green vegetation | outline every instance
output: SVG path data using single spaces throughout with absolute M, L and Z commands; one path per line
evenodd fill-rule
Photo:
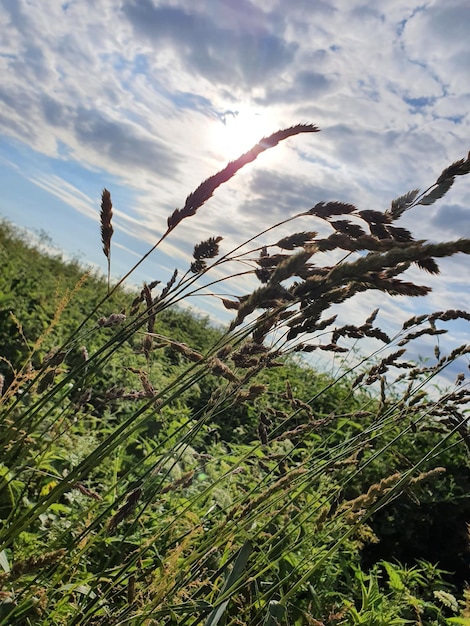
M 448 167 L 424 194 L 415 190 L 394 201 L 386 212 L 360 211 L 350 204 L 323 201 L 262 233 L 274 243 L 257 247 L 255 240 L 222 254 L 219 236 L 195 245 L 191 267 L 176 272 L 166 285 L 146 283 L 137 295 L 110 281 L 113 220 L 111 194 L 103 191 L 101 214 L 103 248 L 108 264 L 108 280 L 34 249 L 9 223 L 1 224 L 0 327 L 0 423 L 0 626 L 190 625 L 445 625 L 470 623 L 470 598 L 465 588 L 470 504 L 468 493 L 468 384 L 461 375 L 452 388 L 441 392 L 432 385 L 436 375 L 469 354 L 467 345 L 420 365 L 406 359 L 407 347 L 422 336 L 440 336 L 449 320 L 470 320 L 468 311 L 440 311 L 411 318 L 390 338 L 375 324 L 376 310 L 360 325 L 337 326 L 329 308 L 372 288 L 393 295 L 418 296 L 429 289 L 398 278 L 412 264 L 433 274 L 439 270 L 435 258 L 470 252 L 470 240 L 438 244 L 415 241 L 410 232 L 395 224 L 403 212 L 441 199 L 457 177 L 470 172 L 470 160 L 461 160 Z M 230 280 L 243 272 L 259 282 L 251 293 L 222 301 L 235 315 L 228 329 L 219 329 L 179 307 L 191 295 L 217 281 L 230 293 Z M 205 182 L 169 218 L 163 241 L 183 219 L 192 218 L 217 188 L 262 151 L 293 135 L 318 129 L 300 125 L 273 135 Z M 300 357 L 318 350 L 337 359 L 337 375 L 315 371 Z M 304 228 L 330 228 L 325 237 L 310 229 L 286 235 L 285 227 L 297 219 Z M 357 357 L 356 342 L 377 346 L 364 358 Z M 342 261 L 321 263 L 337 251 L 343 251 Z

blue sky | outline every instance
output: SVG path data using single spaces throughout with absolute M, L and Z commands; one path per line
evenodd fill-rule
M 449 163 L 468 155 L 470 133 L 470 6 L 466 0 L 415 2 L 411 0 L 254 0 L 69 0 L 0 0 L 0 185 L 0 215 L 34 231 L 45 230 L 60 249 L 105 270 L 99 234 L 99 204 L 102 187 L 110 188 L 115 208 L 112 269 L 115 278 L 123 274 L 158 238 L 166 227 L 166 218 L 203 179 L 211 175 L 267 134 L 300 122 L 315 123 L 323 132 L 296 137 L 262 155 L 225 186 L 192 219 L 182 222 L 166 245 L 137 272 L 135 282 L 167 279 L 175 267 L 187 268 L 193 245 L 210 235 L 224 237 L 223 249 L 228 250 L 264 227 L 324 200 L 344 200 L 362 208 L 386 210 L 391 200 L 413 188 L 425 189 Z M 434 288 L 432 294 L 419 300 L 392 299 L 378 293 L 356 298 L 346 305 L 347 318 L 361 323 L 373 307 L 381 306 L 380 323 L 387 328 L 415 312 L 470 307 L 467 260 L 461 256 L 442 263 L 441 277 L 410 275 Z M 469 181 L 462 176 L 441 202 L 416 209 L 402 220 L 418 237 L 436 241 L 470 235 Z M 224 310 L 207 298 L 194 303 L 195 309 L 207 310 L 216 318 L 227 320 Z M 446 341 L 457 343 L 467 340 L 468 327 L 457 323 Z M 248 291 L 242 282 L 233 286 L 233 293 Z

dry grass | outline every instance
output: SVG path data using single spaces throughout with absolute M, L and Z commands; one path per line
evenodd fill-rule
M 348 202 L 322 201 L 262 231 L 231 251 L 221 253 L 222 237 L 212 236 L 195 246 L 186 270 L 175 269 L 168 283 L 148 282 L 125 311 L 100 310 L 117 288 L 182 221 L 195 215 L 215 191 L 265 150 L 294 135 L 319 132 L 314 125 L 297 125 L 270 135 L 199 186 L 186 199 L 183 208 L 174 210 L 159 241 L 111 290 L 110 281 L 112 206 L 110 191 L 103 189 L 100 218 L 103 251 L 108 261 L 108 293 L 89 315 L 94 324 L 81 324 L 69 339 L 45 356 L 37 368 L 11 386 L 17 397 L 3 395 L 8 435 L 3 448 L 10 464 L 4 473 L 10 486 L 24 480 L 23 497 L 33 491 L 36 464 L 44 474 L 55 472 L 54 443 L 83 430 L 80 419 L 96 424 L 97 393 L 110 413 L 91 450 L 61 474 L 57 472 L 31 506 L 18 498 L 18 511 L 0 531 L 0 549 L 9 549 L 31 527 L 45 521 L 53 505 L 60 511 L 71 491 L 85 500 L 78 528 L 60 527 L 53 540 L 66 543 L 73 556 L 62 565 L 60 550 L 15 562 L 18 578 L 44 566 L 51 566 L 51 589 L 47 591 L 57 615 L 74 608 L 73 624 L 102 623 L 111 616 L 122 623 L 218 623 L 222 616 L 227 623 L 269 623 L 277 605 L 288 613 L 291 601 L 300 590 L 299 599 L 339 564 L 332 558 L 363 530 L 359 541 L 374 540 L 365 523 L 373 511 L 425 480 L 436 477 L 443 468 L 421 469 L 437 450 L 426 451 L 404 471 L 392 467 L 353 496 L 344 496 L 344 487 L 391 447 L 387 433 L 403 425 L 394 443 L 417 429 L 438 428 L 444 447 L 455 433 L 470 450 L 467 409 L 470 397 L 465 377 L 457 377 L 455 388 L 436 399 L 426 396 L 421 386 L 470 351 L 465 345 L 443 356 L 438 348 L 434 362 L 419 366 L 404 359 L 409 344 L 422 337 L 439 337 L 445 331 L 436 324 L 470 317 L 468 311 L 452 310 L 412 317 L 391 337 L 378 327 L 376 309 L 362 323 L 338 325 L 328 309 L 370 289 L 390 295 L 422 296 L 431 289 L 403 278 L 412 265 L 432 275 L 440 272 L 436 259 L 470 252 L 470 239 L 441 243 L 417 242 L 410 231 L 396 224 L 405 211 L 440 200 L 457 177 L 470 172 L 469 157 L 452 164 L 422 193 L 415 189 L 393 201 L 387 211 L 360 210 Z M 291 380 L 272 390 L 270 369 L 284 366 L 287 357 L 319 350 L 349 358 L 349 342 L 373 338 L 381 344 L 376 353 L 363 359 L 361 373 L 354 363 L 346 400 L 338 398 L 327 410 L 318 401 L 352 372 L 324 382 L 309 398 L 301 398 Z M 162 312 L 200 293 L 213 294 L 235 317 L 227 330 L 211 345 L 194 348 L 181 339 L 156 333 Z M 253 439 L 240 444 L 211 441 L 242 406 Z M 92 376 L 109 362 L 139 384 L 138 390 L 106 380 L 98 393 Z M 213 385 L 202 408 L 189 409 L 183 400 L 191 389 L 200 394 L 208 380 Z M 231 295 L 230 280 L 247 275 L 257 280 L 256 288 L 242 295 Z M 377 395 L 362 394 L 358 410 L 342 407 L 360 390 L 376 385 Z M 119 362 L 119 348 L 130 343 L 135 348 L 129 363 Z M 83 345 L 98 336 L 101 347 L 89 352 Z M 303 227 L 286 235 L 285 226 L 300 219 Z M 79 365 L 68 365 L 73 350 L 79 353 Z M 398 399 L 390 390 L 397 380 L 402 386 Z M 25 381 L 31 384 L 26 401 L 20 392 Z M 238 596 L 240 614 L 227 601 Z M 27 597 L 29 580 L 18 589 Z M 94 566 L 77 572 L 78 562 Z M 354 432 L 342 438 L 349 422 Z M 198 450 L 202 437 L 208 449 Z M 75 439 L 66 451 L 73 455 Z M 0 577 L 8 583 L 17 575 Z M 223 296 L 212 292 L 222 285 Z
M 102 193 L 100 218 L 101 228 L 101 236 L 103 247 L 103 251 L 108 261 L 108 294 L 110 290 L 110 274 L 111 252 L 111 240 L 114 230 L 112 224 L 112 218 L 113 214 L 111 196 L 109 191 L 105 188 Z

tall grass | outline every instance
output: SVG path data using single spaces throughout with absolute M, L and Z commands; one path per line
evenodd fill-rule
M 320 202 L 256 234 L 234 250 L 221 252 L 222 236 L 195 243 L 192 261 L 186 270 L 176 269 L 168 284 L 147 283 L 131 302 L 121 287 L 143 259 L 114 286 L 110 285 L 112 194 L 104 189 L 101 207 L 101 236 L 108 267 L 108 285 L 94 307 L 45 356 L 40 350 L 51 343 L 65 308 L 74 306 L 80 291 L 65 296 L 49 329 L 32 345 L 25 363 L 10 363 L 13 381 L 2 389 L 0 537 L 1 590 L 0 624 L 148 624 L 257 624 L 355 624 L 446 623 L 461 610 L 436 566 L 423 564 L 417 577 L 395 563 L 381 566 L 390 586 L 385 592 L 378 568 L 364 573 L 359 562 L 362 546 L 377 539 L 368 521 L 397 497 L 418 498 L 422 489 L 429 489 L 445 469 L 437 464 L 442 452 L 469 445 L 467 419 L 468 386 L 461 376 L 453 388 L 427 395 L 425 389 L 444 369 L 470 353 L 465 345 L 420 366 L 406 359 L 406 349 L 422 336 L 439 336 L 450 319 L 470 320 L 470 313 L 460 310 L 433 312 L 409 319 L 390 337 L 376 325 L 377 310 L 361 324 L 337 325 L 329 310 L 361 292 L 372 290 L 411 297 L 428 294 L 430 288 L 402 278 L 411 265 L 437 275 L 437 259 L 470 252 L 470 238 L 436 244 L 414 239 L 410 231 L 396 224 L 405 212 L 439 201 L 458 177 L 470 172 L 468 157 L 450 165 L 424 193 L 414 190 L 393 201 L 386 211 L 359 210 L 354 205 L 336 201 Z M 232 322 L 207 345 L 195 346 L 160 330 L 159 319 L 192 296 L 210 290 L 234 316 Z M 218 188 L 263 151 L 296 134 L 318 132 L 314 125 L 298 125 L 272 135 L 200 185 L 169 218 L 161 239 L 143 258 L 148 256 L 186 219 L 193 218 Z M 299 389 L 296 380 L 278 383 L 300 355 L 317 351 L 343 356 L 344 368 L 334 379 L 306 369 L 312 382 Z M 247 275 L 259 285 L 245 295 L 220 298 L 215 291 L 231 292 L 231 280 Z M 349 339 L 374 341 L 377 348 L 366 356 L 351 361 Z M 416 435 L 431 432 L 425 445 L 403 464 L 399 455 Z M 289 224 L 293 233 L 280 237 L 275 233 Z

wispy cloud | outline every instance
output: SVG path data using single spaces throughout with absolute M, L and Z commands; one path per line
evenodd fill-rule
M 203 239 L 206 234 L 224 235 L 227 246 L 233 246 L 262 228 L 323 200 L 345 200 L 361 208 L 386 209 L 392 199 L 417 186 L 426 189 L 443 167 L 467 154 L 470 126 L 469 43 L 470 8 L 465 0 L 427 1 L 398 0 L 385 5 L 371 1 L 324 0 L 313 3 L 308 0 L 229 1 L 141 0 L 90 0 L 48 3 L 47 13 L 39 0 L 3 0 L 0 6 L 1 41 L 0 46 L 0 131 L 3 163 L 73 209 L 95 229 L 101 185 L 96 183 L 97 174 L 119 183 L 115 205 L 118 251 L 136 253 L 163 232 L 167 217 L 201 181 L 225 165 L 239 146 L 246 150 L 264 134 L 303 121 L 317 123 L 324 132 L 313 137 L 296 138 L 265 155 L 222 188 L 192 221 L 176 230 L 164 252 L 165 260 L 187 265 L 196 238 Z M 403 217 L 403 225 L 432 240 L 469 235 L 468 181 L 458 180 L 448 196 L 433 207 L 422 207 Z M 425 306 L 468 300 L 468 285 L 462 277 L 428 279 L 435 290 Z M 22 170 L 21 156 L 9 163 L 7 155 L 10 146 L 20 147 L 29 165 Z M 96 263 L 101 251 L 81 241 L 86 257 Z M 60 241 L 46 207 L 43 225 Z M 389 306 L 391 319 L 403 307 Z M 70 174 L 74 167 L 81 170 L 80 180 Z M 363 304 L 350 312 L 362 316 Z
M 92 199 L 74 186 L 59 177 L 52 175 L 45 177 L 30 177 L 31 182 L 53 195 L 77 210 L 79 212 L 93 220 L 98 221 L 99 217 L 96 210 Z

